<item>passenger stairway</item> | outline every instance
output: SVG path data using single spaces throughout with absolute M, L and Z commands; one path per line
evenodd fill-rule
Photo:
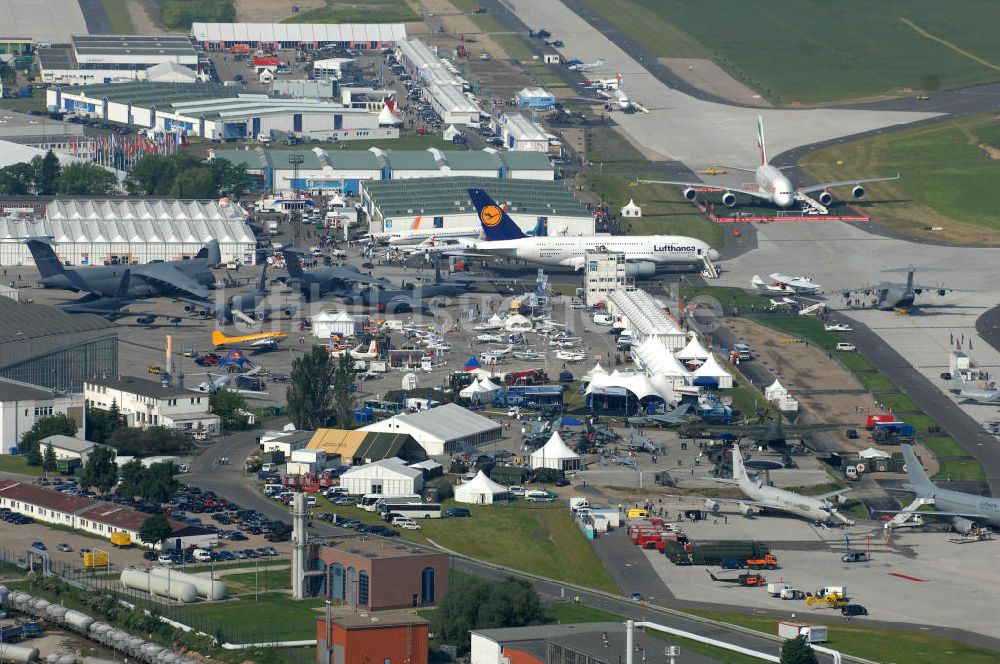
M 230 313 L 234 321 L 239 321 L 245 323 L 249 328 L 256 324 L 256 321 L 241 311 L 237 309 L 232 309 Z
M 795 192 L 795 200 L 803 204 L 803 212 L 807 214 L 827 215 L 829 212 L 828 208 L 815 199 L 801 192 Z

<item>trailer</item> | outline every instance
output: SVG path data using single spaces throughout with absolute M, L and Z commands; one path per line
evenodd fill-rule
M 802 635 L 808 643 L 822 643 L 828 641 L 828 628 L 824 625 L 809 625 L 802 623 L 782 621 L 778 623 L 778 636 L 787 639 L 792 639 Z

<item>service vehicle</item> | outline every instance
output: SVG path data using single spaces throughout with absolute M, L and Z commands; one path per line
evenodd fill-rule
M 808 643 L 822 643 L 828 641 L 828 630 L 826 626 L 822 625 L 816 625 L 812 626 L 802 623 L 782 621 L 778 623 L 778 636 L 787 639 L 792 639 L 802 635 Z
M 856 345 L 851 343 L 845 342 L 841 342 L 836 344 L 836 351 L 841 352 L 853 352 L 857 350 Z
M 862 551 L 848 551 L 842 555 L 841 559 L 843 563 L 862 562 L 867 562 L 871 561 L 871 557 L 870 553 Z

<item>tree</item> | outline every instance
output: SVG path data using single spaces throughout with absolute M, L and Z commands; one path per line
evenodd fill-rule
M 20 451 L 29 455 L 29 464 L 33 455 L 37 460 L 34 466 L 42 463 L 40 443 L 43 439 L 53 435 L 76 436 L 77 428 L 75 421 L 65 414 L 58 414 L 38 419 L 29 431 L 22 436 L 20 447 Z
M 55 472 L 57 469 L 57 460 L 53 446 L 50 441 L 45 447 L 44 456 L 43 454 L 41 465 L 44 471 L 49 472 Z
M 159 426 L 142 429 L 120 426 L 107 438 L 107 444 L 114 448 L 120 454 L 128 456 L 143 456 L 165 454 L 173 454 L 191 449 L 194 444 L 190 436 L 181 432 Z
M 4 168 L 0 169 L 0 195 L 16 196 L 25 195 L 32 193 L 34 186 L 34 176 L 35 172 L 32 166 L 28 163 L 17 163 Z
M 333 412 L 338 427 L 345 429 L 353 427 L 354 423 L 354 413 L 357 408 L 357 387 L 356 380 L 359 372 L 355 367 L 355 360 L 346 353 L 335 360 L 330 381 L 333 395 Z
M 818 658 L 810 645 L 806 640 L 804 636 L 800 635 L 794 638 L 785 640 L 782 645 L 780 659 L 780 664 L 818 664 Z
M 139 535 L 140 540 L 145 543 L 154 546 L 160 543 L 166 539 L 172 534 L 173 530 L 169 522 L 165 516 L 161 514 L 148 516 L 143 522 L 140 528 Z
M 75 162 L 63 168 L 56 181 L 56 191 L 63 195 L 90 196 L 104 196 L 112 194 L 117 190 L 118 182 L 114 175 L 100 166 L 86 162 Z
M 113 398 L 107 414 L 109 432 L 112 432 L 119 428 L 122 423 L 122 416 L 119 407 L 115 398 Z
M 118 494 L 129 499 L 133 499 L 137 496 L 141 495 L 141 488 L 147 471 L 139 459 L 135 458 L 120 467 L 121 482 L 118 489 Z
M 324 425 L 333 412 L 333 382 L 334 362 L 326 349 L 320 346 L 314 346 L 310 352 L 294 360 L 291 373 L 290 384 L 286 391 L 289 415 L 296 428 L 303 430 L 315 429 L 320 426 Z
M 191 168 L 177 173 L 167 194 L 172 198 L 185 199 L 204 199 L 217 198 L 218 191 L 212 180 L 211 172 L 204 168 Z
M 171 462 L 160 462 L 152 465 L 146 469 L 140 487 L 140 496 L 147 502 L 158 504 L 164 503 L 174 495 L 179 487 L 178 482 L 173 478 L 178 468 Z
M 238 392 L 229 390 L 219 390 L 211 394 L 210 398 L 211 412 L 219 416 L 223 428 L 230 431 L 247 429 L 249 419 L 245 413 L 247 406 L 245 397 Z
M 206 162 L 206 167 L 212 172 L 212 181 L 217 186 L 219 195 L 223 194 L 235 199 L 241 197 L 246 193 L 249 186 L 249 177 L 243 164 L 234 164 L 226 159 L 214 158 Z
M 60 173 L 60 162 L 51 149 L 41 158 L 36 157 L 32 160 L 32 164 L 36 169 L 35 188 L 38 195 L 51 195 L 56 193 L 56 183 Z
M 97 488 L 100 493 L 106 493 L 114 487 L 118 478 L 118 468 L 114 460 L 115 452 L 111 447 L 101 446 L 96 446 L 89 454 L 80 479 L 80 484 L 84 489 Z
M 431 619 L 433 630 L 441 643 L 457 645 L 460 652 L 467 652 L 470 647 L 470 630 L 481 629 L 522 626 L 542 623 L 544 616 L 539 598 L 533 587 L 526 581 L 510 578 L 500 582 L 473 577 L 460 576 L 452 582 Z

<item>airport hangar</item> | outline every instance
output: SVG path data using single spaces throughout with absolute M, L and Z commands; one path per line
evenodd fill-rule
M 87 36 L 73 35 L 70 47 L 57 47 L 38 49 L 37 54 L 42 81 L 49 84 L 78 85 L 138 80 L 151 76 L 162 80 L 164 75 L 175 77 L 178 82 L 193 82 L 196 78 L 199 62 L 199 56 L 189 37 L 180 35 L 103 35 Z
M 0 266 L 34 265 L 34 261 L 24 241 L 31 237 L 49 237 L 61 261 L 71 266 L 134 264 L 192 258 L 211 240 L 218 240 L 223 262 L 235 261 L 252 266 L 256 258 L 256 240 L 240 207 L 227 201 L 141 200 L 70 200 L 58 199 L 48 203 L 42 216 L 10 216 L 0 219 Z
M 117 328 L 103 317 L 87 314 L 69 314 L 56 307 L 36 303 L 22 302 L 0 296 L 0 377 L 60 392 L 82 393 L 84 379 L 103 375 L 118 375 L 118 341 Z
M 64 88 L 60 87 L 47 89 L 47 107 L 69 113 L 79 112 L 108 121 L 165 131 L 181 131 L 188 135 L 217 140 L 247 138 L 276 131 L 306 135 L 325 140 L 386 139 L 399 137 L 398 127 L 380 127 L 378 113 L 323 101 L 271 97 L 264 94 L 251 94 L 217 84 L 136 82 Z
M 336 47 L 367 51 L 391 47 L 407 37 L 405 25 L 400 23 L 346 24 L 285 24 L 263 23 L 216 23 L 194 22 L 192 26 L 192 36 L 195 42 L 207 51 L 222 51 L 241 45 L 256 49 L 290 49 L 313 50 L 329 47 Z
M 369 232 L 375 234 L 420 229 L 478 228 L 480 224 L 476 210 L 468 194 L 469 188 L 479 188 L 488 192 L 498 203 L 507 205 L 507 212 L 523 231 L 533 231 L 541 221 L 548 235 L 591 235 L 595 233 L 595 215 L 559 181 L 542 181 L 459 176 L 400 180 L 361 182 L 361 204 L 369 218 Z
M 410 69 L 412 75 L 420 80 L 424 87 L 424 95 L 445 124 L 466 125 L 479 122 L 485 115 L 475 100 L 466 94 L 471 92 L 471 85 L 459 75 L 453 64 L 440 58 L 426 43 L 418 39 L 408 39 L 399 42 L 397 46 L 397 54 L 401 62 Z
M 444 151 L 434 148 L 423 151 L 385 150 L 373 147 L 368 150 L 328 150 L 318 147 L 299 151 L 259 148 L 254 149 L 211 151 L 210 158 L 226 160 L 234 164 L 245 166 L 252 180 L 252 189 L 259 192 L 304 191 L 313 192 L 334 191 L 353 196 L 358 194 L 361 182 L 372 181 L 469 176 L 481 178 L 551 181 L 555 179 L 554 168 L 543 153 L 504 153 L 490 148 L 480 151 Z M 303 161 L 296 166 L 288 162 L 291 154 L 301 155 Z

